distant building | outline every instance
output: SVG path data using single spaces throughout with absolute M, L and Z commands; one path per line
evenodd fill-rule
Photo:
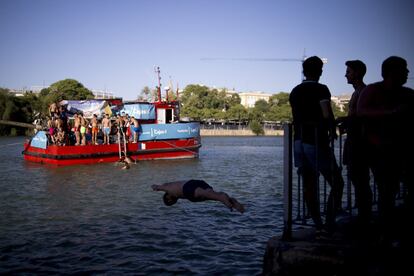
M 10 93 L 17 97 L 22 97 L 27 91 L 28 90 L 20 89 L 9 89 L 9 93 Z
M 100 90 L 91 90 L 91 91 L 94 95 L 96 100 L 97 99 L 112 99 L 114 98 L 114 94 L 111 92 Z
M 21 89 L 9 89 L 9 93 L 10 93 L 17 97 L 21 97 L 24 96 L 25 93 L 32 93 L 36 94 L 40 93 L 40 91 L 44 88 L 48 88 L 45 86 L 32 86 L 29 88 L 25 87 Z
M 242 105 L 247 108 L 251 108 L 255 106 L 255 103 L 259 100 L 264 100 L 267 102 L 269 102 L 269 98 L 273 95 L 261 92 L 240 92 L 242 93 L 238 93 L 240 97 Z

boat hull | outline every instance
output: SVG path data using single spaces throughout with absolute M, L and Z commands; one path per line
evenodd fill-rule
M 33 162 L 50 164 L 62 166 L 81 164 L 90 164 L 110 162 L 115 162 L 121 160 L 120 149 L 119 144 L 101 145 L 69 146 L 64 146 L 48 145 L 46 149 L 31 146 L 29 143 L 25 143 L 23 154 L 25 160 Z M 191 138 L 189 139 L 177 139 L 167 140 L 149 141 L 134 143 L 126 143 L 127 156 L 138 161 L 145 160 L 197 158 L 201 145 L 198 138 Z

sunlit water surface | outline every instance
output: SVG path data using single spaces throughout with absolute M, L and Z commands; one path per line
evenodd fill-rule
M 60 167 L 25 162 L 21 153 L 24 137 L 14 138 L 0 137 L 0 274 L 72 274 L 195 275 L 256 275 L 261 273 L 267 239 L 282 232 L 282 139 L 277 137 L 203 137 L 199 159 L 187 160 L 142 161 L 125 171 L 114 163 Z M 184 200 L 171 207 L 164 206 L 161 192 L 153 192 L 149 186 L 159 183 L 190 178 L 203 179 L 209 183 L 218 191 L 225 191 L 245 205 L 247 210 L 243 215 L 230 211 L 220 202 L 208 202 L 194 203 Z

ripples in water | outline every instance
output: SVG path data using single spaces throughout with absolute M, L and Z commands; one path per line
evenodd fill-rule
M 261 273 L 262 260 L 267 240 L 272 236 L 280 234 L 282 227 L 282 139 L 273 137 L 205 137 L 198 160 L 152 161 L 139 162 L 128 170 L 121 170 L 116 164 L 100 164 L 85 166 L 57 167 L 25 162 L 21 156 L 22 146 L 5 146 L 17 142 L 23 142 L 23 138 L 0 138 L 1 151 L 0 176 L 0 273 L 43 274 L 79 273 L 83 274 L 186 275 L 198 274 L 203 275 L 222 274 L 239 275 L 255 275 Z M 226 192 L 246 205 L 246 213 L 229 212 L 225 206 L 216 202 L 193 203 L 181 200 L 172 207 L 163 206 L 161 193 L 153 192 L 149 186 L 157 183 L 190 178 L 204 179 L 217 190 Z

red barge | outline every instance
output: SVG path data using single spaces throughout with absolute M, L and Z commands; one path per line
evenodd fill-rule
M 175 101 L 161 101 L 152 103 L 144 102 L 130 102 L 122 103 L 122 100 L 115 104 L 109 100 L 90 100 L 88 101 L 64 101 L 60 104 L 66 105 L 69 113 L 73 109 L 75 114 L 81 110 L 85 117 L 90 117 L 94 114 L 99 113 L 98 117 L 108 113 L 125 113 L 137 119 L 140 124 L 140 129 L 137 143 L 128 142 L 124 137 L 119 139 L 117 134 L 112 135 L 113 140 L 111 144 L 85 145 L 70 145 L 60 146 L 50 143 L 47 131 L 38 131 L 30 140 L 25 143 L 23 153 L 25 160 L 34 162 L 65 166 L 79 164 L 90 164 L 106 162 L 116 162 L 128 157 L 135 161 L 144 160 L 197 158 L 201 144 L 199 122 L 179 121 L 179 103 Z
M 32 162 L 45 163 L 59 165 L 89 164 L 107 162 L 115 162 L 120 160 L 119 153 L 119 144 L 101 145 L 69 146 L 64 146 L 48 145 L 46 149 L 35 147 L 29 143 L 25 143 L 24 159 Z M 178 139 L 154 141 L 149 141 L 134 143 L 128 143 L 126 147 L 127 156 L 135 160 L 179 159 L 186 158 L 197 158 L 199 149 L 201 145 L 198 138 L 190 138 L 188 139 Z

